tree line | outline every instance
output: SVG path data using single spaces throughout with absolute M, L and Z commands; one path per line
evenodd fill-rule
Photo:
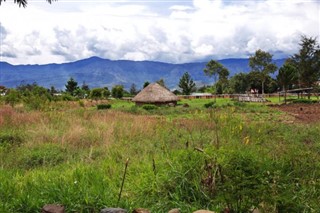
M 284 91 L 286 97 L 287 89 L 298 88 L 312 87 L 314 91 L 319 92 L 320 64 L 320 49 L 319 44 L 316 38 L 301 36 L 300 47 L 299 52 L 289 57 L 279 69 L 274 63 L 272 59 L 273 56 L 269 53 L 259 49 L 249 59 L 249 65 L 251 69 L 249 73 L 240 72 L 229 78 L 230 71 L 217 61 L 213 60 L 209 61 L 204 69 L 204 74 L 214 79 L 214 86 L 207 86 L 197 87 L 190 74 L 186 71 L 180 79 L 178 85 L 180 89 L 173 92 L 176 94 L 189 95 L 193 92 L 207 92 L 217 94 L 238 94 L 245 93 L 249 90 L 254 89 L 258 91 L 262 94 L 267 93 L 272 93 L 280 90 Z M 120 98 L 128 96 L 135 96 L 139 91 L 136 84 L 132 84 L 129 91 L 125 90 L 123 85 L 114 85 L 110 91 L 108 87 L 96 88 L 90 89 L 88 84 L 84 82 L 80 87 L 78 83 L 72 76 L 65 84 L 65 91 L 59 91 L 53 86 L 48 89 L 40 86 L 35 83 L 31 84 L 22 84 L 15 89 L 8 90 L 4 98 L 5 102 L 14 105 L 19 102 L 24 102 L 28 104 L 33 104 L 32 108 L 36 108 L 41 102 L 63 100 L 73 100 L 87 98 L 95 100 L 107 99 L 111 97 L 116 98 Z M 160 79 L 156 82 L 166 88 L 164 79 Z M 272 78 L 270 75 L 278 70 L 277 78 Z M 6 88 L 0 86 L 0 93 L 4 92 Z M 142 87 L 144 88 L 150 84 L 147 80 Z
M 302 36 L 299 45 L 300 47 L 299 52 L 289 57 L 279 69 L 273 61 L 271 53 L 258 49 L 249 59 L 249 65 L 251 69 L 249 73 L 240 72 L 228 79 L 229 73 L 228 69 L 218 62 L 213 60 L 209 61 L 204 69 L 204 73 L 208 76 L 214 78 L 214 85 L 213 90 L 215 94 L 230 93 L 228 94 L 240 93 L 244 93 L 251 89 L 257 89 L 261 94 L 268 93 L 272 93 L 280 90 L 284 91 L 286 97 L 287 89 L 300 88 L 312 88 L 314 92 L 319 92 L 320 66 L 320 48 L 317 39 L 312 37 Z M 278 71 L 276 78 L 273 78 L 269 75 Z

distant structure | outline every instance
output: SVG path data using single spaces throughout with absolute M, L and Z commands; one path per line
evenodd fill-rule
M 174 94 L 167 89 L 163 87 L 157 83 L 154 83 L 150 84 L 146 87 L 133 98 L 132 101 L 136 103 L 136 105 L 150 104 L 159 105 L 176 105 L 179 100 L 179 98 Z

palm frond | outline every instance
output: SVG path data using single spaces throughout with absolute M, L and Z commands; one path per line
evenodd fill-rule
M 19 5 L 20 8 L 21 6 L 25 8 L 27 5 L 27 0 L 14 0 L 14 3 Z M 53 1 L 58 1 L 56 0 L 46 0 L 47 2 L 51 4 Z M 1 4 L 1 3 L 7 1 L 5 0 L 0 0 L 0 6 Z

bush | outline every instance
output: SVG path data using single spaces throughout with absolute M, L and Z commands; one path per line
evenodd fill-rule
M 246 105 L 246 103 L 238 101 L 235 101 L 234 104 L 234 106 L 241 107 L 247 106 Z
M 97 107 L 98 110 L 110 109 L 111 107 L 111 105 L 109 104 L 98 104 Z
M 71 95 L 66 93 L 67 94 L 63 94 L 61 97 L 62 100 L 65 101 L 72 101 L 76 100 L 76 98 L 72 96 Z
M 203 105 L 205 106 L 203 107 L 208 108 L 214 108 L 215 106 L 215 102 L 210 102 Z
M 293 102 L 291 103 L 298 103 L 311 104 L 319 102 L 317 100 L 305 99 L 295 99 L 291 101 Z
M 14 145 L 14 144 L 18 145 L 22 143 L 22 137 L 19 135 L 15 133 L 0 133 L 0 145 L 3 144 L 7 144 Z
M 157 106 L 150 104 L 145 104 L 147 105 L 143 105 L 143 109 L 148 110 L 152 110 L 157 109 Z

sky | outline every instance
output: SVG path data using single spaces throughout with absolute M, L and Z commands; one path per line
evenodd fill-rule
M 259 49 L 272 53 L 275 58 L 284 58 L 298 52 L 301 35 L 320 38 L 320 0 L 157 0 L 59 0 L 50 4 L 43 0 L 29 0 L 26 8 L 20 7 L 11 0 L 8 0 L 0 5 L 0 61 L 4 61 L 14 64 L 35 64 L 62 63 L 74 61 L 94 56 L 115 60 L 148 60 L 173 63 L 180 63 L 215 60 L 229 58 L 247 58 Z

